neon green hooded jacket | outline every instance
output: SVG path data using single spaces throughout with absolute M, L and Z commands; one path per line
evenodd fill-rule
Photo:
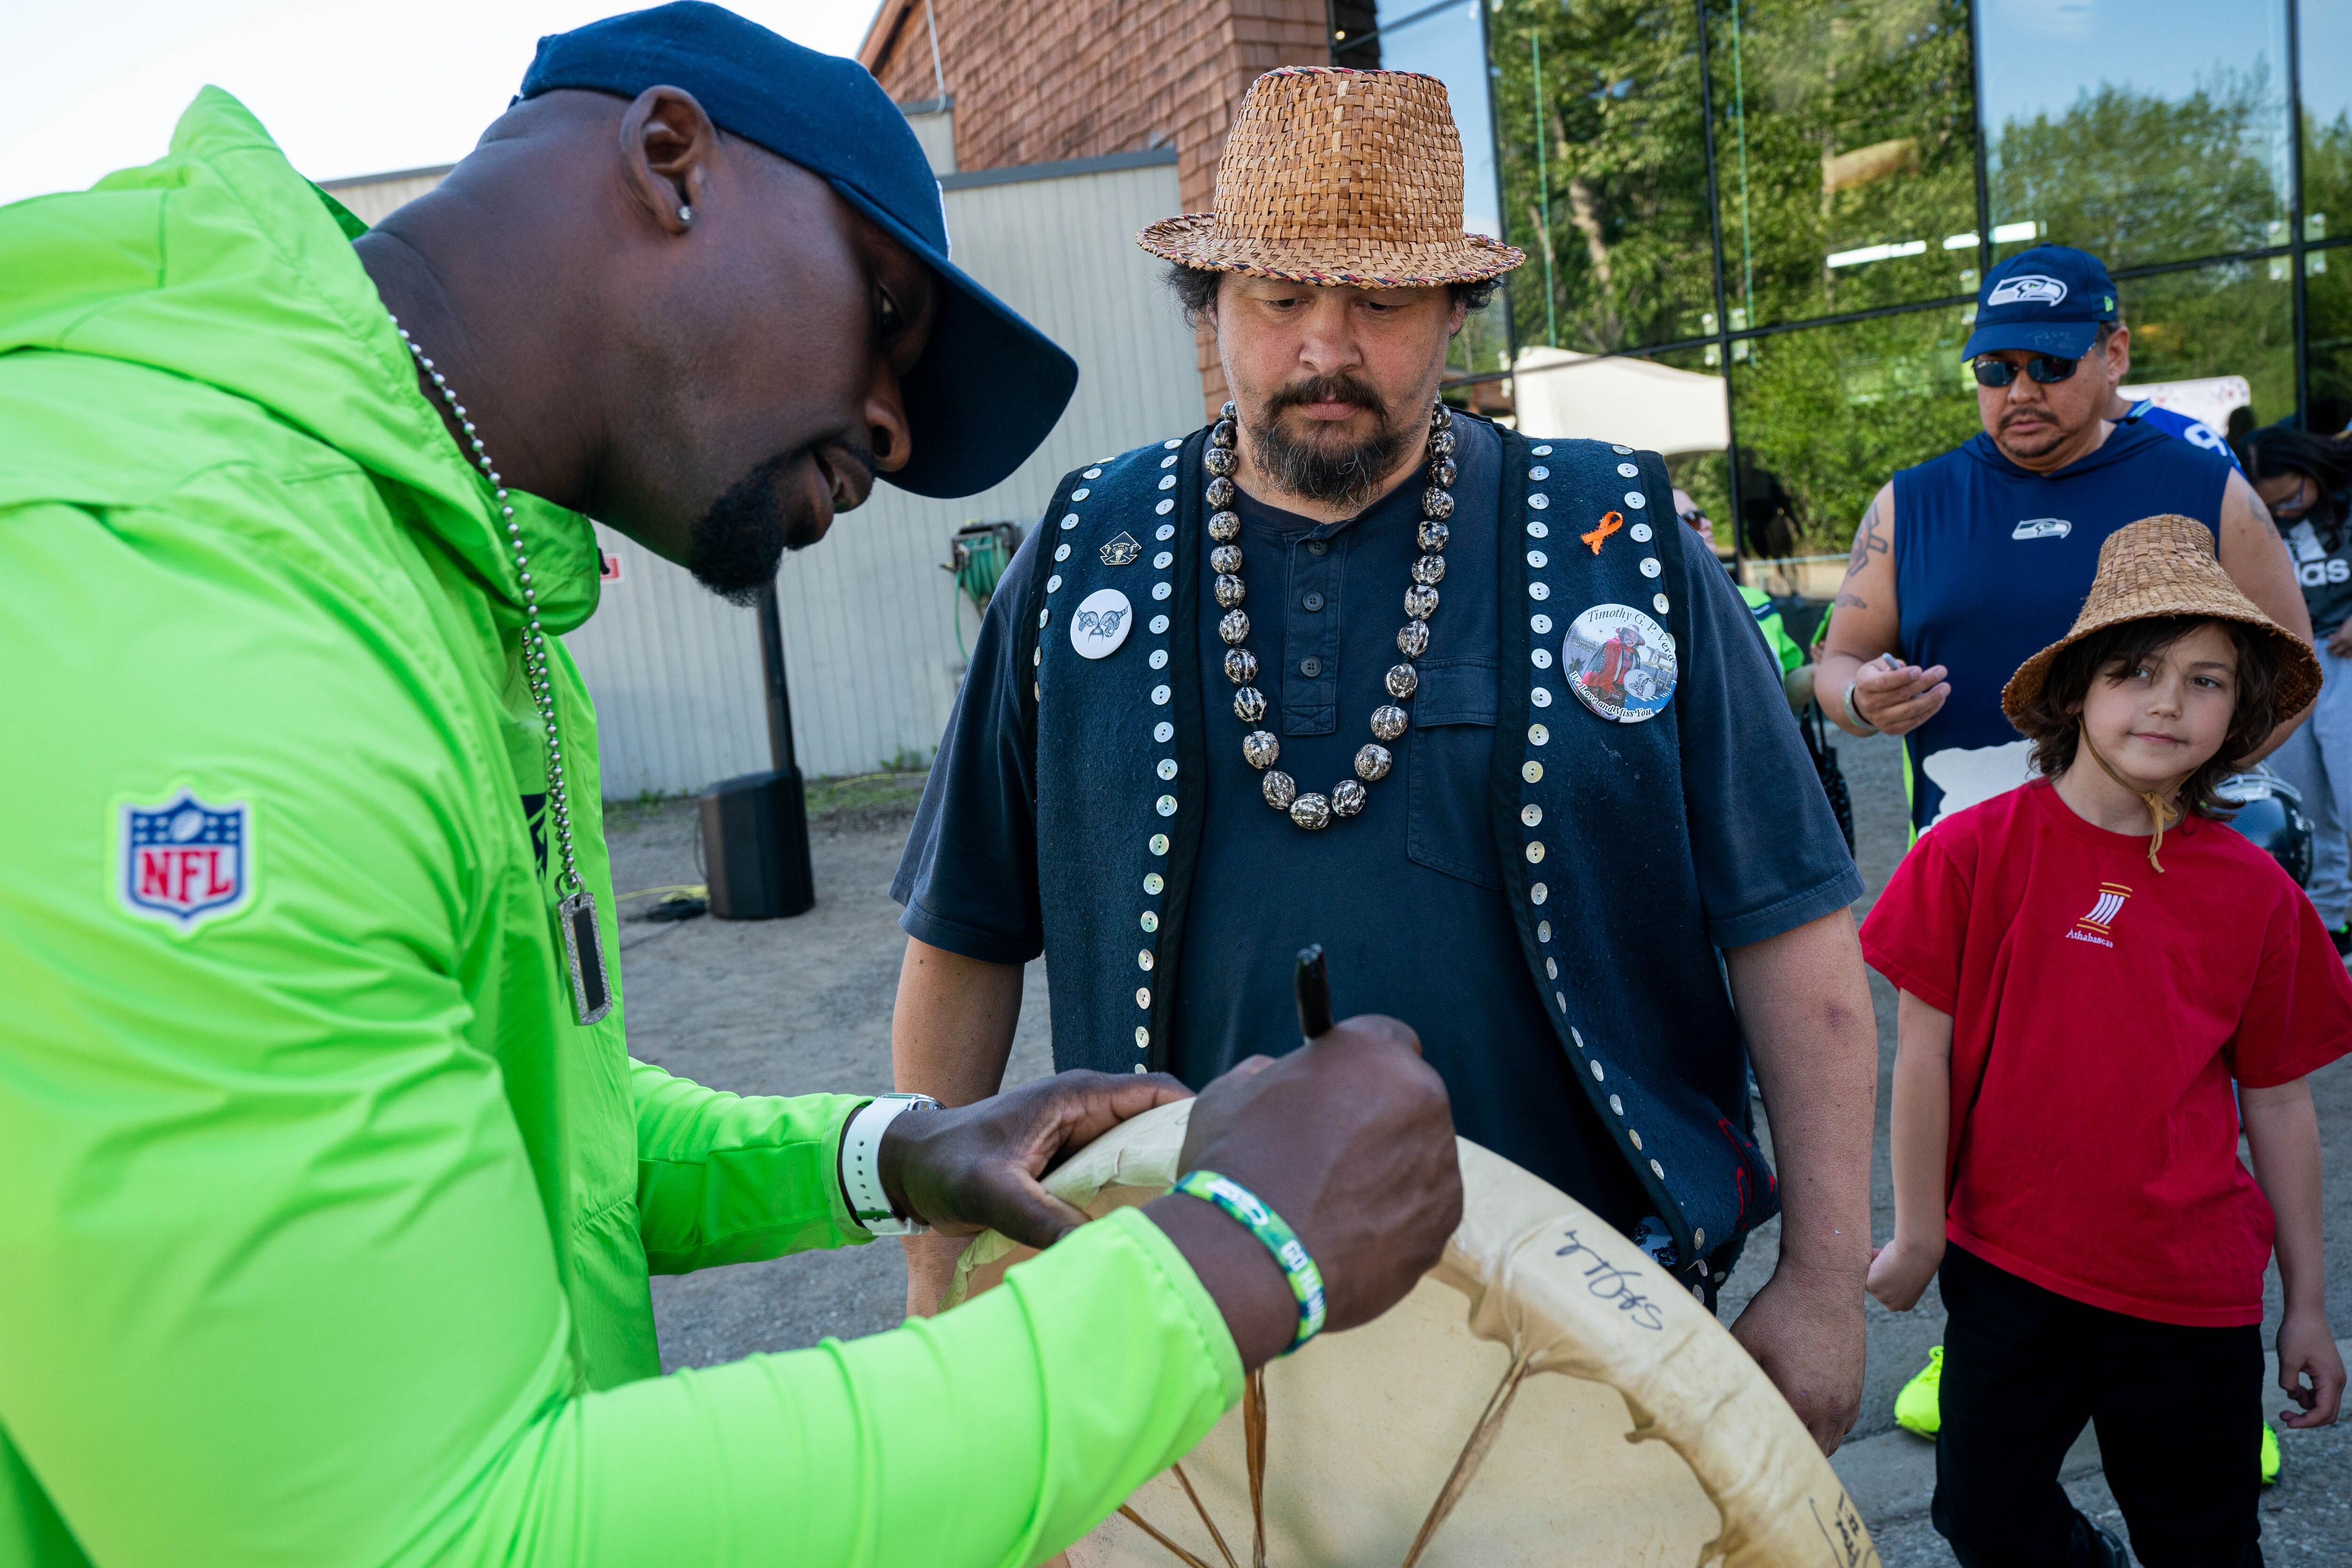
M 866 1340 L 660 1378 L 646 1277 L 857 1241 L 833 1171 L 850 1098 L 746 1099 L 705 1089 L 627 1058 L 620 1011 L 588 1029 L 572 1020 L 538 836 L 546 770 L 519 659 L 520 584 L 487 493 L 433 412 L 350 241 L 361 226 L 298 175 L 239 104 L 208 89 L 183 118 L 169 157 L 93 188 L 0 208 L 0 1565 L 656 1564 L 999 1564 L 1038 1561 L 1078 1535 L 1198 1439 L 1239 1394 L 1239 1363 L 1216 1309 L 1162 1233 L 1133 1213 L 1087 1227 L 966 1309 Z M 544 620 L 568 630 L 594 608 L 598 557 L 583 518 L 516 496 Z M 612 921 L 588 695 L 560 649 L 553 661 L 582 871 Z

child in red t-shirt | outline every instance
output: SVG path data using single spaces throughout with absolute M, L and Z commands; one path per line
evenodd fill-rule
M 2122 1564 L 2121 1545 L 2074 1509 L 2056 1477 L 2085 1420 L 2095 1422 L 2106 1474 L 2143 1564 L 2226 1568 L 2257 1563 L 2263 1268 L 2275 1245 L 2286 1303 L 2276 1347 L 2293 1427 L 2332 1424 L 2347 1378 L 2324 1307 L 2318 1130 L 2305 1075 L 2352 1049 L 2352 984 L 2309 902 L 2270 856 L 2222 824 L 2214 787 L 2229 767 L 2315 697 L 2320 675 L 2307 646 L 2270 621 L 2229 582 L 2202 524 L 2171 516 L 2142 520 L 2108 539 L 2084 611 L 2067 637 L 2026 661 L 2004 691 L 2005 711 L 2033 744 L 2041 779 L 1943 820 L 1910 851 L 1861 929 L 1865 958 L 1900 989 L 1893 1114 L 1895 1235 L 1874 1254 L 1867 1288 L 1890 1309 L 1908 1310 L 1937 1277 L 1948 1313 L 1933 1521 L 1962 1564 Z M 2255 1173 L 2237 1159 L 2241 1109 Z

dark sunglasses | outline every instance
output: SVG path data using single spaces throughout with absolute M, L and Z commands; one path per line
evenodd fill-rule
M 2036 354 L 2026 362 L 2025 372 L 2033 382 L 2045 384 L 2062 382 L 2072 377 L 2079 367 L 2080 360 Z M 2015 381 L 2018 367 L 2010 362 L 1983 355 L 1972 362 L 1972 371 L 1979 384 L 1988 387 L 2006 387 Z

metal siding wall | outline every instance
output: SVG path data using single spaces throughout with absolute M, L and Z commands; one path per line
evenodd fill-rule
M 950 190 L 944 196 L 956 262 L 1074 354 L 1083 373 L 1073 404 L 1039 450 L 1002 485 L 973 498 L 932 501 L 879 484 L 866 507 L 842 516 L 822 545 L 787 558 L 778 580 L 800 764 L 810 773 L 864 773 L 903 752 L 929 757 L 945 724 L 961 673 L 952 581 L 941 569 L 952 530 L 971 518 L 1035 525 L 1058 478 L 1087 461 L 1190 430 L 1198 421 L 1202 390 L 1192 338 L 1132 236 L 1148 223 L 1180 209 L 1174 164 Z M 682 572 L 600 526 L 604 549 L 623 559 L 623 581 L 609 585 L 598 615 L 567 639 L 598 704 L 606 794 L 697 791 L 720 777 L 765 766 L 767 752 L 754 617 L 706 594 Z M 967 647 L 978 627 L 962 611 Z
M 362 222 L 373 226 L 401 206 L 436 187 L 444 176 L 438 172 L 395 179 L 374 179 L 329 183 L 323 187 Z
M 719 779 L 768 767 L 769 753 L 755 613 L 719 601 L 681 570 L 603 524 L 595 525 L 600 547 L 621 563 L 621 581 L 605 584 L 598 610 L 589 622 L 564 638 L 596 704 L 603 767 L 602 791 L 609 798 L 697 790 Z

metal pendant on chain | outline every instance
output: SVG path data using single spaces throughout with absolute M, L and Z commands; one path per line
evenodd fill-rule
M 509 493 L 464 407 L 432 361 L 394 317 L 393 321 L 405 347 L 459 423 L 470 458 L 488 480 L 516 562 L 526 621 L 521 640 L 522 662 L 543 734 L 546 760 L 548 837 L 560 855 L 557 921 L 566 957 L 577 1021 L 584 1026 L 601 1021 L 612 1009 L 612 994 L 604 962 L 596 903 L 578 872 L 569 816 L 561 741 L 543 631 L 529 556 Z
M 1386 744 L 1402 737 L 1410 721 L 1400 704 L 1411 699 L 1419 682 L 1414 662 L 1430 646 L 1429 620 L 1437 606 L 1456 471 L 1452 413 L 1441 401 L 1433 407 L 1429 435 L 1428 488 L 1424 490 L 1417 539 L 1423 552 L 1411 568 L 1412 583 L 1404 595 L 1405 623 L 1396 640 L 1404 661 L 1388 670 L 1384 684 L 1393 702 L 1375 708 L 1369 724 L 1375 741 L 1361 747 L 1353 762 L 1356 777 L 1340 780 L 1328 794 L 1299 793 L 1292 776 L 1274 767 L 1281 751 L 1277 736 L 1259 726 L 1267 710 L 1266 699 L 1254 685 L 1260 663 L 1244 645 L 1249 630 L 1242 576 L 1241 521 L 1231 506 L 1236 489 L 1232 476 L 1237 468 L 1235 404 L 1226 402 L 1204 449 L 1215 597 L 1223 613 L 1218 633 L 1228 647 L 1223 668 L 1236 688 L 1234 712 L 1249 730 L 1243 742 L 1244 759 L 1263 773 L 1262 794 L 1269 805 L 1286 812 L 1297 826 L 1312 831 L 1361 812 L 1368 800 L 1367 784 L 1380 782 L 1391 770 L 1393 759 Z

